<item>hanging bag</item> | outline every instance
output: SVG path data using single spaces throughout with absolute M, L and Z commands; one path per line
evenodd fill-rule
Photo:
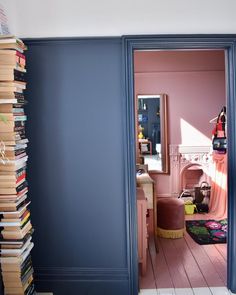
M 226 152 L 227 146 L 227 140 L 225 128 L 226 128 L 226 107 L 224 106 L 218 116 L 216 126 L 213 132 L 213 136 L 214 136 L 212 141 L 213 149 L 214 150 L 224 153 Z

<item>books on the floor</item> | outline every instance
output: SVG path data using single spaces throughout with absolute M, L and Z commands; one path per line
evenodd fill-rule
M 29 236 L 25 243 L 19 248 L 2 248 L 0 249 L 0 253 L 2 257 L 13 256 L 17 256 L 17 257 L 21 255 L 26 251 L 29 246 L 31 242 L 32 237 L 30 236 Z
M 5 141 L 15 141 L 27 138 L 25 137 L 25 133 L 24 130 L 17 130 L 19 131 L 14 132 L 16 131 L 10 132 L 0 132 L 0 140 Z
M 27 49 L 23 42 L 19 39 L 13 36 L 10 38 L 0 38 L 0 49 L 14 49 L 21 53 L 22 53 Z
M 19 198 L 13 199 L 14 200 L 6 199 L 0 199 L 0 210 L 4 212 L 14 212 L 18 210 L 18 209 L 22 207 L 22 205 L 26 203 L 26 201 L 27 195 L 25 194 Z
M 11 113 L 0 113 L 1 119 L 1 121 L 5 122 L 5 123 L 9 121 L 26 121 L 27 119 L 28 118 L 24 115 L 22 115 Z
M 21 274 L 25 272 L 31 265 L 32 264 L 30 255 L 28 255 L 24 262 L 10 263 L 12 264 L 6 263 L 2 263 L 2 273 L 3 273 L 9 276 L 11 273 L 12 275 L 16 272 Z
M 11 132 L 15 132 L 21 130 L 23 130 L 25 125 L 24 121 L 26 120 L 18 121 L 10 121 L 6 120 L 4 116 L 1 116 L 0 125 L 0 130 L 3 130 L 8 133 Z
M 9 228 L 5 229 L 5 228 L 1 231 L 1 235 L 2 235 L 4 239 L 23 239 L 28 232 L 32 229 L 32 226 L 30 221 L 29 221 L 21 228 L 22 227 L 17 227 L 13 229 Z
M 10 195 L 14 194 L 18 195 L 20 193 L 26 188 L 27 188 L 27 182 L 24 178 L 19 181 L 15 183 L 11 184 L 13 183 L 6 181 L 4 182 L 0 180 L 0 194 Z M 1 202 L 1 197 L 0 200 Z
M 0 73 L 0 80 L 3 81 L 20 81 L 25 82 L 25 73 L 24 69 L 22 69 L 17 66 L 13 68 L 10 68 L 2 67 Z
M 14 178 L 14 175 L 10 175 L 10 177 L 9 178 L 5 177 L 9 175 L 0 175 L 0 188 L 18 188 L 26 179 L 26 173 L 23 173 L 17 177 L 16 175 Z M 19 194 L 19 191 L 18 192 Z
M 33 231 L 33 229 L 31 229 L 25 236 L 23 239 L 14 239 L 16 240 L 2 239 L 1 237 L 0 241 L 0 245 L 1 249 L 7 249 L 5 248 L 10 249 L 11 249 L 11 247 L 14 249 L 18 249 L 22 247 L 23 247 L 23 246 L 28 240 L 32 235 Z
M 15 160 L 5 160 L 2 164 L 0 161 L 0 171 L 17 171 L 17 170 L 26 166 L 26 163 L 28 159 L 28 156 L 26 156 L 19 159 Z
M 21 226 L 23 225 L 29 220 L 30 216 L 30 211 L 28 210 L 26 210 L 20 218 L 2 218 L 0 222 L 0 227 L 10 227 Z
M 23 254 L 18 257 L 2 257 L 1 256 L 0 261 L 2 265 L 7 264 L 15 264 L 17 266 L 21 265 L 26 259 L 29 255 L 34 245 L 31 241 L 29 245 L 27 248 L 23 253 Z
M 0 92 L 16 92 L 23 93 L 23 89 L 24 91 L 26 88 L 26 83 L 24 82 L 17 81 L 13 80 L 15 81 L 9 81 L 11 82 L 1 81 L 0 84 Z
M 1 91 L 0 94 L 0 100 L 3 99 L 15 99 L 20 100 L 24 102 L 24 93 L 15 92 L 11 91 Z
M 34 295 L 33 270 L 30 253 L 33 247 L 32 237 L 33 229 L 31 222 L 31 216 L 29 208 L 30 202 L 28 199 L 28 186 L 26 174 L 28 156 L 27 155 L 27 148 L 28 140 L 25 131 L 25 125 L 27 117 L 24 111 L 24 107 L 27 102 L 24 97 L 24 91 L 26 87 L 25 72 L 26 74 L 26 61 L 23 52 L 26 48 L 23 42 L 14 36 L 0 36 L 0 253 L 1 275 L 4 286 L 4 293 L 9 295 L 14 294 Z
M 17 103 L 17 99 L 6 99 L 2 98 L 4 99 L 0 99 L 0 105 L 3 104 L 13 104 Z

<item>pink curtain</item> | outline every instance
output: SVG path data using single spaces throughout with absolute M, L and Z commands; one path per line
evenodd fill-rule
M 221 154 L 213 153 L 213 163 L 211 171 L 211 193 L 209 207 L 209 213 L 213 215 L 214 215 L 214 217 L 218 219 L 222 219 L 227 217 L 227 154 Z

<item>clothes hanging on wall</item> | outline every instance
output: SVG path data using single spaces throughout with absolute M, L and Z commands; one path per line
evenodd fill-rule
M 209 206 L 209 213 L 214 214 L 215 217 L 219 219 L 227 218 L 227 154 L 221 154 L 213 152 L 213 161 L 211 171 L 211 194 Z

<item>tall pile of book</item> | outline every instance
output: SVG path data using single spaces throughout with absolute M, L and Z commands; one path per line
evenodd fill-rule
M 27 197 L 28 189 L 28 185 L 26 179 L 26 167 L 28 158 L 26 151 L 28 140 L 25 135 L 25 127 L 26 117 L 24 111 L 25 100 L 24 97 L 24 89 L 26 88 L 25 75 L 25 60 L 24 51 L 26 48 L 23 42 L 13 36 L 0 36 L 0 219 L 0 229 L 1 233 L 0 242 L 0 251 L 1 275 L 3 282 L 5 294 L 26 295 L 35 294 L 33 280 L 33 271 L 30 253 L 33 247 L 32 236 L 33 231 L 30 219 L 30 212 L 28 207 L 30 203 Z

